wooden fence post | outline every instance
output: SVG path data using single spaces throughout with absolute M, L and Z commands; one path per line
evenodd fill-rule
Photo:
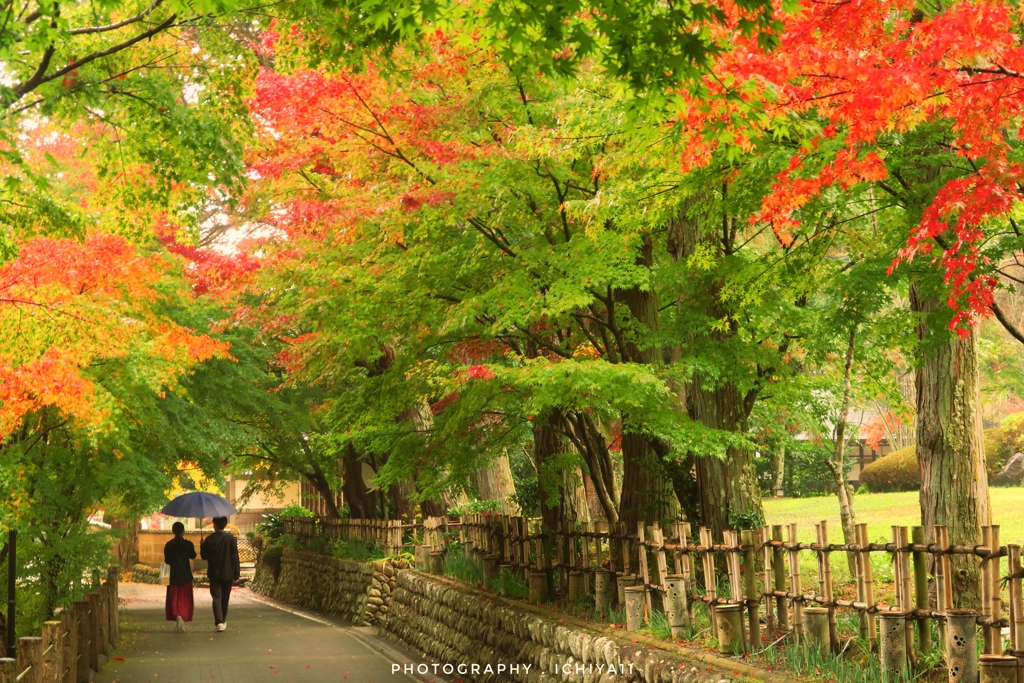
M 17 666 L 17 661 L 12 658 L 0 658 L 0 683 L 15 683 L 18 673 L 16 670 Z
M 90 641 L 89 614 L 89 605 L 86 600 L 74 602 L 75 623 L 77 627 L 77 653 L 74 679 L 76 683 L 88 683 L 92 645 Z
M 112 648 L 118 644 L 120 635 L 119 624 L 119 574 L 117 566 L 110 566 L 108 569 L 108 577 L 107 582 L 109 587 L 110 613 L 109 641 Z
M 96 593 L 89 593 L 86 597 L 87 621 L 86 619 L 88 633 L 89 651 L 89 656 L 88 667 L 93 671 L 98 671 L 99 667 L 99 663 L 100 645 L 98 636 L 99 630 L 99 617 L 98 610 L 96 606 Z
M 19 641 L 17 653 L 18 683 L 42 683 L 41 671 L 42 651 L 42 637 L 21 637 Z
M 77 664 L 79 655 L 78 640 L 78 624 L 76 611 L 72 609 L 66 609 L 61 612 L 62 638 L 62 660 L 64 667 L 60 679 L 61 683 L 76 683 L 77 673 Z
M 62 680 L 64 668 L 63 663 L 63 655 L 62 638 L 63 626 L 61 621 L 45 621 L 42 626 L 42 647 L 40 680 L 44 683 L 58 683 Z

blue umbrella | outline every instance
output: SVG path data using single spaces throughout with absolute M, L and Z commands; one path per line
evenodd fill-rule
M 191 492 L 179 496 L 170 502 L 160 511 L 164 514 L 174 517 L 192 518 L 227 517 L 237 513 L 236 508 L 226 499 L 218 495 L 204 492 Z

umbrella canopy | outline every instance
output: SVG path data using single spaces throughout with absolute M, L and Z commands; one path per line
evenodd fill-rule
M 177 497 L 166 505 L 160 512 L 169 516 L 189 518 L 227 517 L 236 513 L 236 508 L 226 499 L 218 495 L 204 492 L 190 492 Z

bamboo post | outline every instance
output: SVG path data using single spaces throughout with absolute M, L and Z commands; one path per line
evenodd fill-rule
M 818 552 L 819 568 L 819 578 L 822 598 L 828 611 L 829 633 L 829 644 L 832 651 L 838 651 L 839 647 L 838 631 L 833 594 L 834 593 L 828 535 L 827 521 L 823 520 L 816 525 L 818 543 L 821 548 Z
M 686 600 L 687 622 L 693 624 L 693 603 L 692 599 L 693 591 L 693 558 L 691 553 L 687 549 L 687 552 L 683 553 L 681 558 L 683 582 L 683 590 L 686 596 Z M 683 523 L 681 526 L 681 545 L 688 548 L 691 529 L 690 523 Z
M 17 683 L 44 683 L 41 676 L 42 642 L 42 637 L 21 637 L 19 641 L 17 652 Z
M 906 617 L 905 613 L 885 612 L 879 614 L 881 625 L 880 652 L 883 680 L 894 683 L 901 682 L 906 680 L 908 656 L 906 635 L 907 629 Z
M 990 591 L 991 585 L 988 579 L 989 556 L 981 559 L 979 575 L 981 602 L 981 611 L 983 619 L 987 620 L 991 618 L 991 600 Z M 983 653 L 993 653 L 991 629 L 984 625 L 982 629 Z M 981 526 L 981 545 L 985 547 L 991 547 L 991 526 Z
M 974 683 L 978 681 L 978 653 L 976 620 L 977 614 L 974 610 L 956 609 L 949 609 L 947 613 L 947 632 L 946 655 L 949 683 Z
M 870 608 L 875 607 L 873 577 L 873 568 L 868 547 L 870 542 L 866 523 L 857 524 L 857 535 L 858 543 L 861 547 L 859 570 L 859 582 L 863 587 L 862 601 Z M 866 614 L 867 630 L 867 637 L 871 651 L 878 651 L 877 625 L 874 618 L 870 614 Z
M 648 566 L 645 525 L 643 521 L 637 523 L 638 537 L 638 559 L 640 571 L 640 577 L 645 590 L 645 606 L 646 610 L 645 614 L 650 615 L 652 608 L 652 600 L 650 592 L 650 575 Z
M 750 637 L 750 646 L 752 650 L 760 649 L 761 642 L 759 608 L 760 601 L 757 589 L 757 574 L 754 560 L 755 556 L 754 535 L 751 530 L 742 530 L 741 535 L 743 550 L 743 570 L 748 618 L 748 626 Z
M 630 551 L 630 546 L 629 531 L 624 522 L 619 523 L 621 527 L 622 541 L 623 567 L 624 573 L 629 574 L 633 573 L 632 566 L 632 555 Z
M 800 573 L 797 523 L 789 523 L 787 531 L 789 546 L 789 566 L 790 592 L 796 596 L 792 601 L 793 617 L 793 633 L 797 640 L 801 640 L 804 634 L 802 613 L 803 609 L 802 586 Z
M 949 547 L 948 527 L 944 525 L 936 525 L 935 529 L 936 541 L 940 551 L 934 562 L 934 572 L 936 588 L 936 605 L 939 612 L 944 613 L 952 607 L 951 563 L 949 556 L 946 552 Z M 939 643 L 944 647 L 948 641 L 947 624 L 945 618 L 937 621 Z
M 743 617 L 743 606 L 736 604 L 728 604 L 719 606 L 718 626 L 716 631 L 719 643 L 719 649 L 721 653 L 726 654 L 737 655 L 747 650 L 747 645 L 744 638 Z
M 990 544 L 989 577 L 990 617 L 992 622 L 989 628 L 990 632 L 991 648 L 989 654 L 996 655 L 1002 654 L 1001 619 L 1001 591 L 1000 583 L 1001 577 L 1000 564 L 1000 527 L 993 524 L 990 528 Z
M 740 605 L 744 600 L 739 557 L 740 556 L 739 543 L 739 535 L 737 531 L 733 530 L 728 530 L 724 532 L 724 542 L 728 546 L 727 555 L 727 565 L 730 587 L 730 594 L 731 600 Z
M 773 588 L 773 580 L 774 574 L 773 567 L 774 553 L 770 543 L 771 535 L 770 527 L 766 525 L 758 530 L 757 540 L 763 555 L 763 580 L 765 603 L 766 624 L 768 633 L 774 633 L 776 628 L 776 611 L 773 607 L 774 601 L 770 594 Z
M 663 531 L 656 524 L 652 532 L 653 536 L 652 540 L 656 545 L 655 558 L 658 575 L 658 582 L 661 587 L 659 594 L 662 610 L 667 612 L 666 585 L 668 574 L 667 560 L 665 555 Z
M 595 573 L 595 608 L 601 610 L 607 611 L 613 602 L 616 595 L 616 578 L 615 574 L 608 570 L 601 569 Z
M 987 654 L 980 657 L 979 665 L 980 683 L 1018 683 L 1018 663 L 1016 657 L 999 654 Z
M 894 526 L 893 531 L 897 562 L 899 569 L 898 579 L 899 587 L 898 595 L 900 612 L 905 615 L 911 611 L 913 603 L 912 590 L 912 580 L 910 569 L 909 535 L 907 526 Z M 912 620 L 904 619 L 906 645 L 905 649 L 907 658 L 912 662 L 914 661 L 914 629 Z
M 529 585 L 529 602 L 535 604 L 543 604 L 547 602 L 547 577 L 545 573 L 541 572 L 530 572 Z
M 786 584 L 784 550 L 780 545 L 772 548 L 773 561 L 772 566 L 774 573 L 774 587 L 776 591 L 785 592 Z M 783 631 L 788 630 L 789 626 L 788 612 L 785 597 L 775 596 L 775 602 L 778 628 Z M 771 537 L 773 541 L 782 542 L 782 525 L 772 525 Z
M 915 607 L 920 610 L 929 610 L 929 605 L 927 563 L 924 551 L 914 551 L 912 555 L 913 559 L 913 566 L 915 590 Z M 921 655 L 929 655 L 932 649 L 931 642 L 930 620 L 926 618 L 916 619 L 916 625 L 918 645 L 918 650 Z M 914 544 L 924 545 L 926 540 L 924 527 L 916 526 L 912 530 L 912 539 Z
M 532 572 L 530 560 L 529 526 L 527 517 L 520 517 L 517 525 L 519 540 L 521 547 L 521 557 L 524 576 L 529 585 L 531 579 Z
M 648 592 L 645 586 L 630 586 L 625 589 L 626 626 L 628 631 L 634 631 L 638 630 L 642 627 L 644 614 L 645 596 Z
M 704 579 L 705 591 L 710 600 L 708 607 L 712 629 L 717 634 L 717 584 L 712 547 L 713 543 L 712 531 L 707 527 L 700 527 L 699 531 L 700 537 L 700 545 L 703 549 L 699 552 L 701 556 Z
M 1009 583 L 1009 604 L 1008 608 L 1010 620 L 1010 647 L 1016 653 L 1024 652 L 1024 596 L 1022 592 L 1020 545 L 1008 545 L 1008 570 L 1010 578 Z
M 589 594 L 589 575 L 591 571 L 590 552 L 589 546 L 590 542 L 591 524 L 588 522 L 581 522 L 581 545 L 583 589 L 585 594 Z
M 678 540 L 679 549 L 673 550 L 673 573 L 679 575 L 683 574 L 682 561 L 683 553 L 681 549 L 686 546 L 686 538 L 683 531 L 683 526 L 681 522 L 676 522 L 674 525 L 674 532 L 673 532 Z

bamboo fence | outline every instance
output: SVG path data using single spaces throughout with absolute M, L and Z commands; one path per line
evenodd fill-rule
M 464 515 L 458 523 L 435 517 L 416 524 L 368 520 L 306 521 L 294 531 L 301 539 L 319 529 L 335 538 L 373 539 L 385 547 L 427 546 L 436 556 L 454 539 L 483 566 L 486 584 L 502 569 L 518 573 L 530 587 L 531 601 L 544 602 L 555 584 L 573 600 L 593 596 L 597 607 L 625 607 L 627 628 L 639 628 L 654 609 L 665 613 L 675 637 L 693 633 L 695 605 L 703 604 L 723 652 L 758 651 L 781 636 L 838 653 L 853 634 L 840 633 L 838 615 L 855 615 L 858 636 L 879 656 L 887 677 L 896 679 L 929 660 L 936 649 L 944 653 L 952 681 L 1002 681 L 1003 670 L 1007 681 L 1016 681 L 1017 661 L 1024 681 L 1024 602 L 1020 545 L 1000 545 L 999 526 L 984 526 L 979 546 L 950 545 L 946 527 L 936 527 L 936 542 L 926 543 L 922 527 L 893 526 L 886 542 L 869 542 L 866 524 L 857 525 L 855 543 L 832 543 L 827 521 L 816 523 L 814 543 L 799 542 L 797 524 L 774 525 L 752 530 L 727 530 L 721 543 L 713 542 L 711 530 L 682 522 L 666 527 L 638 525 L 634 531 L 621 524 L 583 523 L 545 535 L 539 519 L 493 514 Z M 980 577 L 981 607 L 976 610 L 958 609 L 954 601 L 952 557 L 971 557 Z M 836 552 L 844 563 L 852 556 L 856 597 L 839 597 L 831 565 Z M 892 565 L 892 601 L 878 599 L 872 557 L 882 553 Z M 812 577 L 801 575 L 801 557 L 812 554 L 817 569 Z M 439 572 L 440 563 L 432 568 L 425 554 L 422 566 Z
M 109 657 L 119 638 L 118 611 L 118 575 L 116 567 L 111 567 L 105 580 L 81 601 L 75 602 L 73 606 L 60 612 L 57 620 L 44 622 L 40 636 L 19 638 L 16 658 L 0 658 L 0 683 L 88 683 L 101 665 L 101 658 Z

